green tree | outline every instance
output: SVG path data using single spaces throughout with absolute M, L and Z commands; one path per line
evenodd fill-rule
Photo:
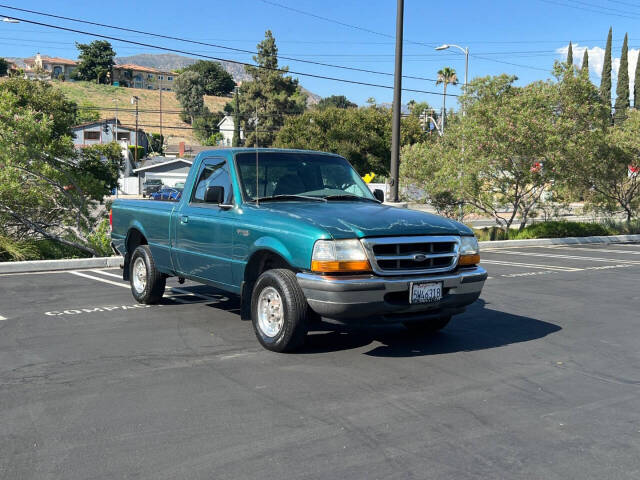
M 180 74 L 174 83 L 174 88 L 176 97 L 180 104 L 184 113 L 189 118 L 189 123 L 193 124 L 195 120 L 196 116 L 203 114 L 205 108 L 204 99 L 204 91 L 203 82 L 199 73 L 191 71 Z
M 204 109 L 193 121 L 192 125 L 195 137 L 203 144 L 208 145 L 212 135 L 219 133 L 219 129 L 218 125 L 224 116 L 224 112 L 211 112 L 206 106 Z
M 241 124 L 245 137 L 245 145 L 250 146 L 257 144 L 261 147 L 267 147 L 273 144 L 278 130 L 283 126 L 288 115 L 302 113 L 306 107 L 306 95 L 301 92 L 297 80 L 287 75 L 288 67 L 278 67 L 278 49 L 271 31 L 267 30 L 265 34 L 265 39 L 257 45 L 258 54 L 253 57 L 258 66 L 245 66 L 245 70 L 252 77 L 252 81 L 244 82 L 240 87 L 239 97 Z M 256 127 L 259 133 L 256 138 Z
M 588 49 L 585 48 L 584 54 L 583 57 L 581 69 L 581 73 L 587 76 L 588 78 L 589 74 L 589 62 Z
M 625 120 L 630 104 L 629 74 L 628 69 L 628 35 L 625 33 L 622 49 L 616 91 L 615 112 L 614 116 L 615 122 L 621 123 Z
M 358 105 L 348 100 L 347 96 L 341 95 L 333 95 L 328 97 L 322 98 L 318 103 L 315 108 L 319 109 L 323 109 L 331 107 L 342 108 L 357 108 Z
M 570 41 L 568 48 L 567 59 L 566 63 L 568 64 L 566 65 L 573 65 L 573 51 L 572 42 Z
M 610 113 L 611 109 L 611 99 L 612 77 L 612 28 L 610 28 L 607 39 L 602 74 L 601 76 L 600 93 L 602 100 L 609 110 Z
M 8 74 L 9 66 L 10 66 L 9 62 L 5 59 L 4 58 L 0 58 L 0 77 L 5 76 Z
M 235 82 L 232 76 L 224 69 L 220 63 L 211 61 L 200 60 L 182 70 L 184 72 L 195 72 L 199 74 L 202 82 L 203 91 L 205 95 L 222 96 L 226 95 L 232 91 L 235 86 Z
M 446 114 L 446 100 L 447 84 L 457 85 L 458 81 L 457 75 L 455 69 L 448 67 L 444 67 L 443 69 L 439 70 L 437 78 L 436 85 L 443 84 L 443 94 L 442 127 L 444 127 Z
M 638 214 L 640 207 L 640 111 L 634 110 L 628 112 L 628 118 L 622 123 L 609 128 L 605 133 L 598 135 L 599 142 L 593 141 L 590 154 L 581 158 L 579 167 L 574 170 L 574 180 L 582 187 L 586 201 L 597 208 L 612 213 L 623 211 L 628 221 Z
M 340 154 L 349 160 L 359 173 L 363 174 L 373 172 L 379 175 L 388 175 L 390 164 L 391 127 L 391 112 L 388 108 L 369 107 L 344 109 L 335 107 L 330 107 L 320 110 L 314 109 L 297 116 L 288 116 L 273 145 L 284 148 L 295 148 L 327 151 Z M 401 140 L 403 145 L 415 143 L 426 139 L 417 116 L 402 118 L 401 131 Z
M 88 44 L 75 43 L 79 53 L 79 61 L 72 75 L 74 79 L 88 81 L 96 81 L 96 83 L 109 83 L 116 53 L 108 41 L 100 40 L 96 40 Z
M 77 106 L 48 84 L 15 78 L 0 83 L 0 191 L 0 223 L 5 237 L 17 240 L 46 238 L 61 244 L 79 249 L 91 255 L 98 253 L 91 241 L 95 230 L 104 218 L 99 204 L 115 185 L 122 159 L 119 146 L 115 144 L 84 149 L 80 153 L 73 147 L 71 126 L 75 123 Z

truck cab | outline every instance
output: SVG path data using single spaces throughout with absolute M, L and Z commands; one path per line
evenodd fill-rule
M 455 314 L 460 313 L 479 296 L 487 274 L 479 264 L 478 244 L 471 230 L 460 223 L 431 214 L 383 205 L 344 158 L 331 153 L 278 149 L 229 149 L 202 152 L 195 158 L 179 201 L 115 200 L 112 213 L 112 239 L 114 248 L 124 256 L 124 278 L 130 280 L 134 297 L 142 303 L 160 302 L 167 277 L 179 276 L 241 296 L 242 316 L 251 318 L 257 338 L 264 347 L 277 351 L 288 351 L 300 347 L 312 322 L 323 316 L 341 321 L 400 322 L 412 330 L 428 333 L 444 327 Z

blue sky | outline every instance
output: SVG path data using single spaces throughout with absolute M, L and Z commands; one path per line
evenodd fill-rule
M 450 66 L 456 69 L 462 81 L 464 73 L 464 56 L 456 51 L 435 52 L 433 47 L 442 43 L 453 43 L 470 47 L 470 77 L 507 73 L 517 75 L 521 84 L 548 77 L 554 60 L 563 58 L 569 39 L 578 44 L 575 61 L 580 63 L 584 47 L 590 49 L 593 81 L 599 84 L 599 68 L 609 26 L 613 26 L 613 54 L 618 58 L 625 31 L 630 34 L 631 68 L 635 68 L 640 43 L 633 27 L 640 18 L 640 3 L 632 0 L 559 0 L 426 2 L 422 0 L 405 0 L 405 42 L 404 74 L 435 79 L 439 68 Z M 194 1 L 158 0 L 113 0 L 109 2 L 22 0 L 7 0 L 8 5 L 241 48 L 254 49 L 266 29 L 272 29 L 282 55 L 393 73 L 394 40 L 395 24 L 395 0 L 343 1 L 277 0 L 273 2 L 383 34 L 376 34 L 319 19 L 270 4 L 271 0 Z M 39 52 L 53 56 L 77 57 L 73 41 L 88 42 L 89 37 L 27 24 L 0 23 L 0 56 L 23 57 Z M 143 42 L 242 61 L 251 61 L 251 55 L 234 53 L 215 48 L 161 40 L 17 12 L 0 8 L 0 13 L 132 39 Z M 302 85 L 320 95 L 343 94 L 362 105 L 371 96 L 379 102 L 391 102 L 392 90 L 354 85 L 299 76 Z M 281 61 L 293 70 L 392 86 L 393 77 L 341 70 L 290 61 Z M 157 50 L 112 42 L 121 57 L 137 53 L 157 53 Z M 431 80 L 404 80 L 404 87 L 435 92 L 442 91 Z M 427 101 L 437 108 L 441 105 L 441 96 L 404 92 L 403 100 Z M 459 88 L 449 88 L 451 93 L 459 93 Z

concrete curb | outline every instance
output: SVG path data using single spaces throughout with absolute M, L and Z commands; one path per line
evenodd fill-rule
M 493 248 L 516 247 L 555 245 L 568 245 L 591 244 L 609 244 L 633 242 L 640 242 L 640 233 L 633 235 L 594 236 L 582 237 L 571 237 L 544 239 L 511 240 L 493 241 L 487 241 L 479 242 L 481 248 Z
M 46 260 L 14 262 L 0 262 L 0 274 L 37 272 L 48 271 L 111 267 L 119 267 L 123 261 L 123 257 L 119 256 L 103 257 L 79 259 Z M 479 242 L 481 248 L 487 248 L 521 247 L 534 246 L 557 245 L 596 244 L 608 244 L 632 242 L 640 242 L 640 234 L 635 235 L 594 236 L 586 237 L 573 237 L 546 239 L 512 240 Z
M 67 270 L 93 268 L 118 267 L 123 263 L 123 257 L 119 256 L 105 257 L 74 259 L 48 260 L 9 262 L 0 262 L 0 274 L 36 272 L 46 271 Z

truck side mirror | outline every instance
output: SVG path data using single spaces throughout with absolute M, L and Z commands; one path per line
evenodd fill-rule
M 224 187 L 220 186 L 209 186 L 206 191 L 204 199 L 205 203 L 222 204 L 224 200 Z
M 384 202 L 384 194 L 383 190 L 379 189 L 375 189 L 373 192 L 374 197 L 379 201 L 382 202 Z

